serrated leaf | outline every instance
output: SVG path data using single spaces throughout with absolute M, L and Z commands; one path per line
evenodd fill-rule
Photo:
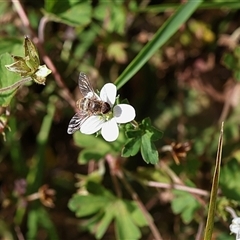
M 121 240 L 124 239 L 132 239 L 130 240 L 138 239 L 141 237 L 141 233 L 139 229 L 135 224 L 132 219 L 131 216 L 127 210 L 125 205 L 122 201 L 118 201 L 115 206 L 118 211 L 115 212 L 116 215 L 114 216 L 116 217 L 115 226 L 116 235 L 117 239 Z
M 136 225 L 140 227 L 147 226 L 148 224 L 148 223 L 145 216 L 141 210 L 139 208 L 135 202 L 131 201 L 126 201 L 125 199 L 124 203 L 126 204 L 128 210 L 131 214 L 131 217 Z
M 141 138 L 139 137 L 137 138 L 133 138 L 128 140 L 125 146 L 124 146 L 122 150 L 122 154 L 120 154 L 124 157 L 126 157 L 135 156 L 138 152 L 140 148 L 141 144 Z
M 155 146 L 151 141 L 148 135 L 146 134 L 144 134 L 141 139 L 141 153 L 143 158 L 146 163 L 156 164 L 158 161 L 158 152 Z
M 142 236 L 138 226 L 147 226 L 147 222 L 143 214 L 136 203 L 132 201 L 124 200 L 117 198 L 109 191 L 100 185 L 94 182 L 89 182 L 87 188 L 87 192 L 91 194 L 87 195 L 83 195 L 75 194 L 69 202 L 68 206 L 77 216 L 82 217 L 91 217 L 82 225 L 94 234 L 97 239 L 101 239 L 111 222 L 114 221 L 116 231 L 117 239 L 138 239 Z
M 12 59 L 11 55 L 7 53 L 0 55 L 0 73 L 1 71 L 0 80 L 0 88 L 4 88 L 12 85 L 20 80 L 20 76 L 11 72 L 6 69 L 5 65 L 11 63 Z M 0 89 L 0 106 L 1 106 L 5 107 L 9 105 L 11 100 L 16 92 L 17 87 L 3 92 L 2 93 Z
M 154 127 L 152 125 L 151 120 L 150 118 L 146 118 L 142 120 L 142 124 L 143 128 L 148 135 L 151 140 L 151 141 L 155 141 L 161 138 L 163 134 L 163 133 Z
M 84 217 L 97 213 L 103 209 L 104 209 L 109 200 L 108 198 L 104 196 L 86 195 L 82 195 L 75 194 L 70 200 L 68 204 L 69 209 L 74 212 L 75 212 L 76 216 L 80 217 Z
M 200 205 L 196 199 L 190 194 L 186 192 L 175 190 L 174 189 L 175 196 L 172 201 L 171 205 L 172 209 L 175 214 L 180 214 L 183 221 L 186 224 L 190 223 L 194 217 L 194 212 L 195 214 L 196 210 L 200 208 Z
M 109 206 L 107 212 L 106 210 L 100 221 L 98 222 L 97 227 L 95 230 L 95 236 L 97 239 L 101 239 L 107 230 L 112 221 L 113 221 L 114 217 L 114 209 L 111 208 L 111 206 L 113 206 L 114 205 L 110 205 L 110 207 Z

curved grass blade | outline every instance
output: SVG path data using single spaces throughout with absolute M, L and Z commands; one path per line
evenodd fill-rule
M 166 43 L 169 39 L 179 28 L 184 22 L 186 22 L 191 15 L 198 7 L 201 4 L 202 0 L 196 1 L 189 1 L 185 4 L 180 7 L 159 29 L 156 33 L 151 41 L 147 43 L 139 53 L 127 67 L 124 71 L 118 78 L 115 82 L 118 89 L 122 87 L 139 69 L 143 66 L 162 45 Z
M 222 8 L 234 10 L 232 9 L 239 9 L 240 7 L 240 2 L 235 1 L 229 2 L 225 1 L 219 2 L 212 2 L 208 1 L 210 2 L 204 2 L 200 4 L 199 9 L 217 9 Z M 165 4 L 161 4 L 144 7 L 140 8 L 136 8 L 135 12 L 145 12 L 158 13 L 167 11 L 169 9 L 176 9 L 181 5 L 178 3 L 167 3 Z
M 210 240 L 212 239 L 212 235 L 214 223 L 215 211 L 216 207 L 217 195 L 219 180 L 220 174 L 221 158 L 222 154 L 223 138 L 223 129 L 224 123 L 222 122 L 219 139 L 217 153 L 216 160 L 216 164 L 213 177 L 213 181 L 212 186 L 210 198 L 208 213 L 207 221 L 205 230 L 204 239 L 205 240 Z

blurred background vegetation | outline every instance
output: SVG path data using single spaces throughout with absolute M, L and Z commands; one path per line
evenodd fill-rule
M 77 133 L 73 136 L 67 134 L 68 124 L 75 111 L 75 101 L 81 97 L 77 83 L 79 72 L 83 71 L 89 76 L 95 89 L 99 89 L 107 82 L 114 82 L 155 35 L 160 28 L 166 26 L 161 37 L 169 30 L 165 24 L 185 1 L 123 0 L 108 1 L 104 0 L 87 1 L 81 0 L 45 0 L 37 1 L 25 0 L 20 2 L 13 0 L 0 2 L 0 54 L 8 53 L 23 56 L 24 51 L 23 44 L 24 36 L 29 36 L 35 44 L 39 52 L 41 64 L 46 64 L 53 72 L 47 78 L 45 86 L 30 82 L 20 87 L 8 107 L 1 107 L 0 126 L 1 137 L 0 146 L 0 171 L 1 191 L 0 234 L 2 239 L 150 239 L 157 236 L 161 239 L 201 239 L 204 229 L 221 122 L 225 121 L 222 165 L 213 239 L 224 240 L 236 239 L 230 235 L 229 226 L 232 219 L 225 207 L 232 207 L 238 214 L 240 195 L 240 141 L 240 44 L 240 3 L 216 0 L 200 2 L 193 14 L 182 11 L 181 16 L 190 15 L 171 37 L 165 38 L 161 47 L 157 48 L 146 63 L 130 78 L 118 85 L 121 99 L 127 99 L 136 110 L 136 122 L 149 117 L 155 127 L 163 132 L 163 137 L 155 143 L 159 152 L 159 163 L 155 165 L 146 164 L 140 154 L 127 158 L 121 158 L 121 150 L 124 145 L 124 132 L 116 143 L 109 144 L 102 141 L 101 137 L 87 136 Z M 4 81 L 0 71 L 1 88 Z

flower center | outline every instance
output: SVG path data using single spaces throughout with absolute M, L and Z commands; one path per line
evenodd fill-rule
M 111 111 L 107 112 L 109 113 L 103 114 L 102 115 L 103 119 L 106 121 L 108 121 L 113 118 L 113 112 Z

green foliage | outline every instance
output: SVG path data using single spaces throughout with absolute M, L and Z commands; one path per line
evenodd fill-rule
M 66 24 L 70 26 L 81 26 L 89 24 L 91 20 L 91 12 L 92 10 L 90 1 L 84 0 L 79 2 L 70 0 L 62 1 L 58 1 L 46 0 L 45 3 L 45 10 L 43 11 L 47 18 L 53 21 L 62 23 Z
M 116 155 L 120 150 L 121 152 L 121 142 L 123 138 L 123 135 L 120 135 L 118 141 L 112 142 L 114 143 L 109 143 L 102 139 L 102 138 L 94 136 L 95 135 L 87 135 L 83 134 L 78 131 L 78 132 L 74 134 L 74 141 L 77 146 L 84 148 L 79 154 L 78 161 L 81 164 L 85 164 L 89 162 L 90 160 L 94 160 L 99 161 L 102 157 L 103 159 L 106 154 L 111 154 Z
M 124 1 L 120 0 L 121 1 L 107 1 L 101 0 L 99 5 L 95 8 L 93 13 L 93 17 L 102 22 L 103 21 L 105 20 L 106 16 L 112 21 L 106 21 L 106 30 L 111 33 L 112 32 L 119 33 L 117 34 L 123 35 L 125 26 L 126 24 L 125 8 L 123 4 Z
M 224 65 L 230 70 L 233 72 L 233 75 L 237 82 L 238 81 L 239 83 L 240 79 L 240 46 L 237 46 L 233 51 L 232 53 L 225 53 L 222 60 Z
M 143 158 L 146 163 L 156 164 L 158 161 L 158 152 L 153 142 L 161 138 L 162 136 L 162 132 L 161 132 L 152 126 L 151 121 L 149 118 L 145 118 L 147 119 L 143 119 L 141 124 L 139 124 L 138 128 L 135 130 L 130 130 L 126 131 L 126 134 L 129 139 L 124 147 L 122 151 L 122 156 L 127 157 L 133 156 L 137 154 L 139 150 L 140 149 L 141 149 L 141 153 Z
M 24 83 L 31 80 L 31 79 L 40 84 L 45 84 L 46 78 L 52 71 L 45 66 L 47 65 L 40 65 L 39 55 L 36 48 L 29 38 L 25 37 L 24 43 L 25 57 L 21 57 L 12 55 L 14 63 L 10 64 L 5 64 L 10 62 L 10 55 L 7 53 L 0 55 L 0 69 L 2 73 L 0 81 L 0 87 L 1 85 L 0 92 L 1 95 L 0 106 L 7 107 L 19 86 Z M 9 71 L 15 73 L 20 74 L 23 79 L 17 81 L 15 80 L 19 78 L 14 74 L 9 73 Z
M 142 236 L 139 228 L 148 225 L 145 218 L 138 207 L 135 202 L 121 199 L 114 196 L 111 192 L 107 190 L 97 183 L 89 181 L 86 186 L 87 195 L 83 195 L 75 194 L 69 203 L 69 208 L 79 217 L 85 217 L 90 216 L 90 219 L 85 223 L 83 227 L 89 230 L 93 234 L 95 235 L 96 239 L 101 239 L 104 235 L 110 224 L 114 221 L 116 235 L 117 239 L 138 239 Z
M 21 39 L 11 38 L 3 38 L 2 40 L 1 38 L 0 50 L 0 54 L 3 54 L 7 52 L 10 53 L 14 53 L 16 55 L 22 55 L 23 53 L 22 43 L 22 39 L 20 40 Z
M 240 196 L 240 192 L 238 187 L 238 183 L 240 179 L 239 170 L 239 162 L 235 159 L 231 159 L 222 169 L 221 176 L 220 180 L 221 188 L 225 196 L 229 198 L 234 200 L 239 201 Z
M 28 230 L 27 237 L 29 239 L 36 239 L 38 234 L 38 229 L 41 228 L 45 229 L 48 233 L 48 239 L 53 240 L 58 240 L 59 238 L 57 234 L 56 230 L 53 223 L 50 218 L 48 213 L 44 208 L 40 207 L 34 209 L 32 209 L 28 215 L 28 223 L 27 221 L 29 232 Z
M 41 67 L 40 63 L 39 56 L 36 48 L 32 42 L 28 37 L 25 37 L 24 43 L 25 57 L 13 56 L 14 63 L 4 66 L 10 71 L 19 74 L 23 77 L 29 77 L 33 79 L 36 83 L 45 85 L 46 78 L 51 72 L 52 71 L 45 66 L 47 65 L 42 65 Z
M 189 224 L 194 218 L 194 215 L 197 210 L 200 209 L 201 206 L 191 194 L 181 191 L 174 190 L 174 198 L 171 204 L 172 209 L 175 214 L 180 214 L 180 215 L 182 219 L 185 224 Z
M 0 150 L 1 188 L 0 239 L 15 239 L 19 238 L 34 239 L 87 239 L 91 233 L 97 239 L 162 239 L 173 239 L 186 240 L 198 236 L 202 238 L 198 224 L 207 221 L 207 207 L 210 203 L 208 232 L 213 231 L 215 239 L 230 239 L 228 227 L 232 217 L 225 208 L 230 207 L 239 215 L 239 152 L 240 135 L 239 130 L 239 56 L 238 31 L 236 23 L 240 7 L 240 3 L 218 1 L 188 1 L 184 3 L 175 3 L 151 1 L 121 0 L 106 1 L 70 0 L 46 0 L 42 1 L 3 1 L 0 5 L 1 22 L 0 62 L 0 134 L 2 138 Z M 76 110 L 74 103 L 80 96 L 77 82 L 80 70 L 88 74 L 94 89 L 99 89 L 107 82 L 115 82 L 119 90 L 119 104 L 125 96 L 135 109 L 138 121 L 119 126 L 120 134 L 117 140 L 109 144 L 99 135 L 84 135 L 78 131 L 72 136 L 66 133 L 69 121 Z M 210 201 L 207 192 L 211 186 L 219 133 L 218 126 L 223 119 L 225 123 L 223 153 L 219 189 L 218 193 L 219 164 L 217 177 L 213 181 L 213 196 Z M 47 203 L 52 202 L 51 191 L 41 191 L 46 183 L 56 191 L 55 207 L 49 211 Z M 184 142 L 191 142 L 190 152 L 178 147 Z M 183 189 L 188 182 L 197 193 L 188 193 Z M 43 87 L 50 70 L 42 64 L 46 64 L 54 73 Z M 34 84 L 30 88 L 25 83 L 32 80 L 43 85 Z M 192 14 L 199 8 L 204 9 L 204 14 Z M 174 157 L 179 158 L 179 164 L 173 161 Z M 25 34 L 29 35 L 21 46 Z M 37 43 L 36 49 L 30 39 Z M 166 152 L 163 147 L 168 147 Z
M 0 55 L 0 70 L 1 74 L 0 79 L 0 87 L 3 88 L 7 87 L 14 84 L 15 83 L 19 80 L 20 80 L 20 77 L 17 75 L 11 72 L 6 69 L 5 65 L 9 64 L 12 60 L 11 56 L 7 53 Z M 1 106 L 5 107 L 9 105 L 11 100 L 13 97 L 16 91 L 16 89 L 11 89 L 9 90 L 4 92 L 0 92 L 0 106 Z

